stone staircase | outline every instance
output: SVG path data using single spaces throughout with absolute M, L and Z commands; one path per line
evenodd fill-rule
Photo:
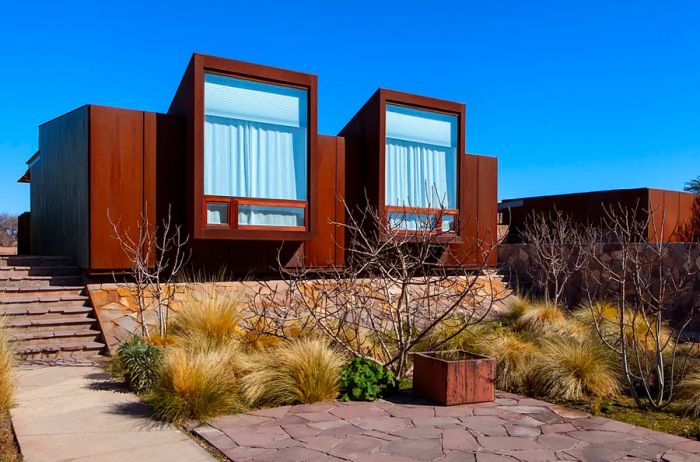
M 61 358 L 83 358 L 96 356 L 106 347 L 101 341 L 101 334 L 79 270 L 73 259 L 61 257 L 15 256 L 0 256 L 0 316 L 5 315 L 5 328 L 9 330 L 11 338 L 16 344 L 18 356 L 27 360 Z

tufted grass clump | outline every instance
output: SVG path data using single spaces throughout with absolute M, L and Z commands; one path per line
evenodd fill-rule
M 592 397 L 610 397 L 618 395 L 621 388 L 615 362 L 609 351 L 597 342 L 590 342 L 584 343 L 560 339 L 552 339 L 543 341 L 540 347 L 540 352 L 535 358 L 528 379 L 529 385 L 533 392 L 540 396 L 560 400 L 579 400 Z
M 497 364 L 496 386 L 500 389 L 513 392 L 521 392 L 525 389 L 530 373 L 533 362 L 539 353 L 537 345 L 533 342 L 516 333 L 504 332 L 487 345 L 487 354 L 495 359 Z
M 340 375 L 345 362 L 344 357 L 323 340 L 311 338 L 302 338 L 281 344 L 273 348 L 260 351 L 252 355 L 241 385 L 243 394 L 249 403 L 256 406 L 273 405 L 283 405 L 299 403 L 310 403 L 334 399 L 338 396 L 340 387 Z
M 174 314 L 169 330 L 170 334 L 175 337 L 183 344 L 197 343 L 202 344 L 208 344 L 212 347 L 226 346 L 231 343 L 238 342 L 244 335 L 241 323 L 243 305 L 238 297 L 230 298 L 215 294 L 209 294 L 205 297 L 190 296 L 187 301 L 183 303 L 180 311 Z
M 484 354 L 489 351 L 488 345 L 495 337 L 493 325 L 489 323 L 483 322 L 476 323 L 465 327 L 463 318 L 457 316 L 453 316 L 445 319 L 434 327 L 428 334 L 423 342 L 419 343 L 416 348 L 417 351 L 428 351 L 437 349 L 442 350 L 462 350 L 474 353 Z
M 679 409 L 683 411 L 686 415 L 690 415 L 694 418 L 700 417 L 700 372 L 693 372 L 688 374 L 680 381 L 676 397 L 679 399 Z
M 146 395 L 145 400 L 154 410 L 155 416 L 164 421 L 182 422 L 188 419 L 204 420 L 219 415 L 242 411 L 245 407 L 240 397 L 238 386 L 237 349 L 224 346 L 206 349 L 176 346 L 166 349 L 163 371 L 159 383 Z
M 10 341 L 9 333 L 4 326 L 4 320 L 0 317 L 0 413 L 7 412 L 12 405 L 13 401 L 14 383 L 15 385 L 13 369 L 15 358 L 15 352 L 13 346 Z
M 561 330 L 561 326 L 566 322 L 566 316 L 563 310 L 557 305 L 541 302 L 532 302 L 525 310 L 515 322 L 515 329 L 521 332 L 526 332 L 532 334 L 547 334 Z

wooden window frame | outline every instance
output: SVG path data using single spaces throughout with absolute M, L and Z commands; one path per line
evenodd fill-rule
M 194 204 L 193 213 L 193 234 L 195 239 L 262 240 L 291 241 L 304 241 L 314 239 L 316 226 L 315 204 L 317 176 L 317 77 L 314 75 L 210 56 L 196 54 L 193 59 L 193 69 L 194 103 L 192 120 L 193 126 L 193 159 L 191 171 Z M 276 85 L 303 89 L 307 91 L 308 114 L 307 127 L 307 189 L 306 200 L 301 201 L 242 197 L 210 196 L 204 194 L 204 81 L 206 73 L 261 82 Z M 237 225 L 238 205 L 260 205 L 273 206 L 282 202 L 287 206 L 303 206 L 305 212 L 304 227 L 286 226 Z M 207 224 L 206 202 L 229 202 L 229 226 Z
M 429 233 L 438 235 L 438 239 L 447 242 L 461 242 L 464 232 L 461 225 L 466 223 L 466 213 L 462 193 L 464 186 L 466 162 L 465 158 L 466 108 L 464 104 L 417 95 L 385 89 L 379 89 L 379 123 L 378 150 L 379 154 L 378 185 L 378 199 L 382 222 L 389 228 L 388 212 L 431 214 L 440 219 L 443 214 L 456 216 L 456 230 L 445 232 L 437 230 Z M 405 207 L 386 204 L 385 190 L 386 184 L 385 174 L 386 164 L 386 114 L 388 105 L 399 106 L 449 115 L 457 117 L 457 138 L 456 155 L 457 159 L 456 174 L 456 208 L 452 209 Z M 407 236 L 422 232 L 406 230 Z

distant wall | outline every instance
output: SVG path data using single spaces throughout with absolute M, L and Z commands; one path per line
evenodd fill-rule
M 689 310 L 694 309 L 696 313 L 694 322 L 690 326 L 691 330 L 700 332 L 700 246 L 684 243 L 671 243 L 667 245 L 670 251 L 665 263 L 678 272 L 694 273 L 694 282 L 691 288 L 676 305 L 669 307 L 668 319 L 672 322 L 678 322 L 684 320 Z M 533 265 L 534 246 L 527 244 L 503 244 L 498 246 L 498 260 L 504 272 L 509 273 L 511 285 L 518 288 L 520 292 L 529 293 L 536 293 L 532 276 L 535 272 Z M 567 303 L 572 306 L 585 301 L 588 291 L 580 274 L 574 276 L 564 295 Z M 613 266 L 621 260 L 621 253 L 611 247 L 602 249 L 600 259 L 609 262 Z M 599 268 L 594 267 L 587 270 L 593 273 L 597 280 L 605 280 L 604 275 Z M 606 287 L 590 287 L 591 293 L 596 293 L 600 298 L 605 298 L 604 291 Z M 688 246 L 691 246 L 691 265 L 687 266 Z M 628 295 L 634 295 L 631 290 Z
M 31 197 L 31 253 L 35 255 L 54 255 L 75 257 L 78 266 L 87 267 L 89 263 L 89 212 L 88 157 L 88 107 L 84 106 L 44 124 L 39 127 L 39 159 L 31 168 L 31 181 L 30 185 Z

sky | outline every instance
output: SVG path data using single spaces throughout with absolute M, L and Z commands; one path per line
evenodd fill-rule
M 335 135 L 379 86 L 466 103 L 467 107 L 467 152 L 499 157 L 499 198 L 636 187 L 678 189 L 700 173 L 700 1 L 626 1 L 382 1 L 185 1 L 0 1 L 0 212 L 20 213 L 29 209 L 29 185 L 15 183 L 25 170 L 25 162 L 38 148 L 38 125 L 86 103 L 165 112 L 193 51 L 312 73 L 319 75 L 319 132 Z

